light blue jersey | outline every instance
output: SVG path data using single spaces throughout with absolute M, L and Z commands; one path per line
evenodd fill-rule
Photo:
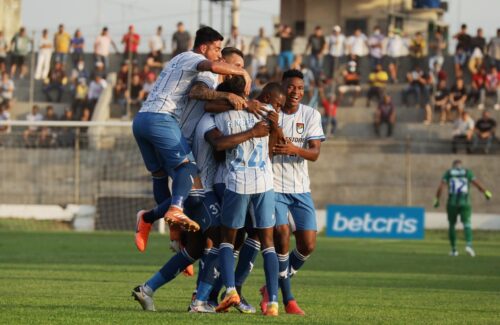
M 204 108 L 205 104 L 205 101 L 190 98 L 185 108 L 181 113 L 179 124 L 182 131 L 183 136 L 187 141 L 189 145 L 193 145 L 195 130 L 202 117 L 205 112 Z M 209 89 L 214 90 L 217 88 L 218 82 L 218 75 L 208 71 L 204 71 L 199 73 L 194 82 L 194 83 L 201 82 L 205 84 Z
M 165 67 L 160 74 L 146 100 L 142 106 L 139 112 L 162 113 L 172 115 L 178 122 L 188 102 L 188 94 L 194 81 L 200 72 L 197 70 L 198 64 L 207 59 L 202 55 L 192 51 L 188 51 L 175 56 Z
M 262 137 L 248 140 L 240 144 L 235 148 L 226 151 L 226 159 L 225 164 L 228 172 L 225 183 L 227 190 L 240 194 L 250 194 L 263 193 L 273 189 L 273 175 L 268 146 L 269 144 L 269 137 Z M 215 118 L 216 127 L 225 135 L 229 135 L 241 133 L 251 129 L 259 120 L 252 114 L 245 111 L 238 111 L 233 110 L 218 114 Z

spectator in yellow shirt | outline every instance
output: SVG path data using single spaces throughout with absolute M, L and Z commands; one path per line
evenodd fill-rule
M 369 107 L 371 99 L 375 97 L 377 99 L 377 103 L 381 101 L 385 93 L 386 85 L 388 81 L 389 77 L 387 72 L 383 70 L 382 64 L 377 64 L 374 70 L 369 75 L 370 87 L 367 94 L 367 102 L 366 106 Z
M 71 35 L 64 30 L 64 25 L 60 24 L 58 28 L 58 32 L 54 36 L 55 61 L 56 62 L 60 62 L 64 66 L 66 62 L 70 49 L 71 41 Z

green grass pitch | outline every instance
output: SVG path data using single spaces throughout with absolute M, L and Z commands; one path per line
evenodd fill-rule
M 306 312 L 305 318 L 282 314 L 277 318 L 270 319 L 259 315 L 243 315 L 234 310 L 226 314 L 204 315 L 186 313 L 195 279 L 180 276 L 155 294 L 157 313 L 145 313 L 130 296 L 131 289 L 151 276 L 171 255 L 168 249 L 168 237 L 153 235 L 146 253 L 142 254 L 135 250 L 132 233 L 96 233 L 0 231 L 0 323 L 5 324 L 112 324 L 256 324 L 260 323 L 279 324 L 430 324 L 500 324 L 500 233 L 476 233 L 475 246 L 478 256 L 474 258 L 465 255 L 462 248 L 459 258 L 448 257 L 448 243 L 444 232 L 429 232 L 424 241 L 397 241 L 334 239 L 320 236 L 316 251 L 292 282 L 297 301 Z M 244 294 L 249 301 L 257 306 L 259 300 L 258 289 L 264 282 L 261 257 L 244 288 Z

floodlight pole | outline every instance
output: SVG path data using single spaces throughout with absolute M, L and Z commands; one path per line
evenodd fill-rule
M 232 0 L 231 15 L 231 21 L 232 27 L 239 27 L 240 13 L 240 0 Z

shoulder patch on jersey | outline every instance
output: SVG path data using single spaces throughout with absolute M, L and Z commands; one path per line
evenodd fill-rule
M 296 129 L 297 133 L 302 134 L 304 131 L 304 123 L 296 123 Z

